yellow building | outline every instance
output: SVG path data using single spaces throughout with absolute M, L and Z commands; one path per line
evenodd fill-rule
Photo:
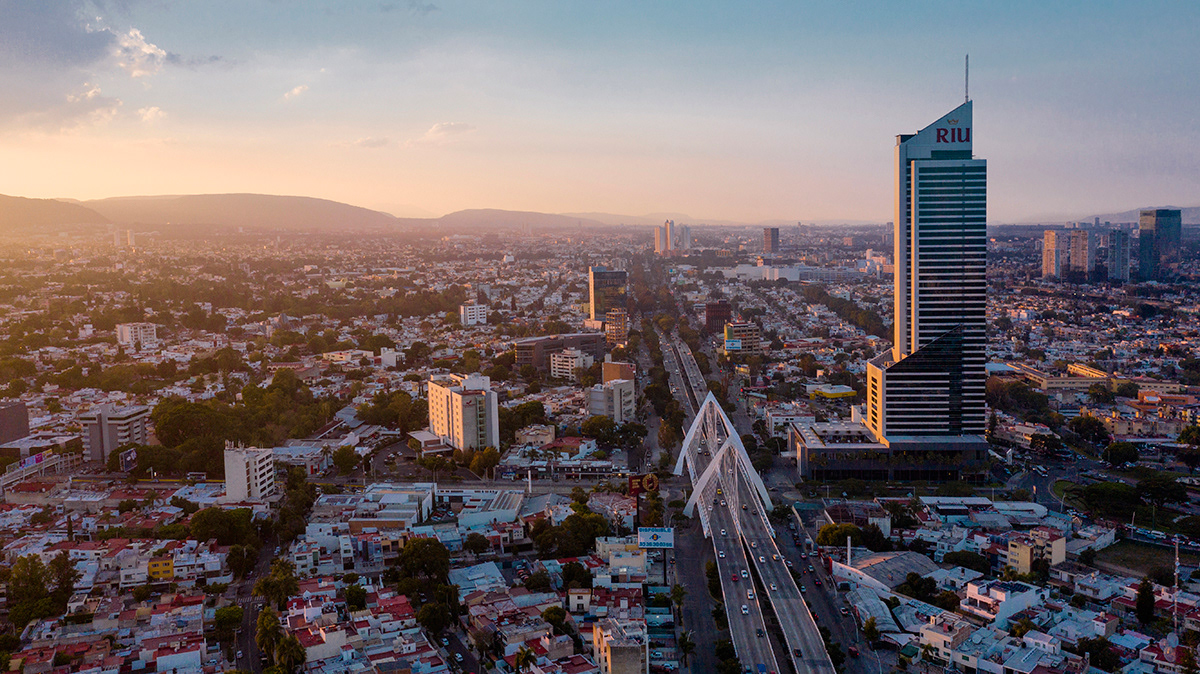
M 174 579 L 173 558 L 168 556 L 152 558 L 149 562 L 148 567 L 148 578 L 152 581 L 169 581 Z
M 1007 566 L 1020 574 L 1031 573 L 1033 563 L 1039 560 L 1047 560 L 1049 567 L 1066 561 L 1066 540 L 1059 532 L 1045 528 L 1037 528 L 1025 534 L 1017 534 L 1010 536 L 1008 544 Z

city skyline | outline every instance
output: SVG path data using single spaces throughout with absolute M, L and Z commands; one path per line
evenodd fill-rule
M 935 4 L 854 12 L 839 8 L 608 5 L 601 7 L 531 3 L 502 8 L 472 4 L 385 3 L 345 8 L 337 4 L 207 3 L 197 6 L 142 2 L 33 3 L 13 0 L 0 4 L 5 102 L 0 105 L 0 176 L 6 193 L 26 197 L 87 199 L 126 195 L 249 192 L 317 196 L 407 216 L 437 215 L 469 208 L 629 214 L 686 213 L 699 221 L 835 220 L 885 222 L 892 195 L 873 186 L 886 184 L 890 158 L 878 149 L 896 124 L 916 128 L 929 104 L 946 108 L 963 98 L 963 54 L 973 54 L 972 95 L 983 104 L 994 183 L 989 210 L 996 222 L 1072 219 L 1092 213 L 1169 204 L 1188 206 L 1199 182 L 1191 153 L 1200 131 L 1185 112 L 1194 104 L 1197 47 L 1185 37 L 1191 7 L 1095 5 L 1049 8 L 1023 4 L 996 9 Z

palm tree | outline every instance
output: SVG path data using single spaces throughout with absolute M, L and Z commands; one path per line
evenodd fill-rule
M 921 659 L 925 672 L 928 672 L 931 664 L 932 664 L 932 659 L 935 653 L 934 647 L 930 644 L 924 644 L 921 648 Z
M 280 667 L 285 671 L 290 673 L 295 671 L 306 660 L 306 651 L 295 636 L 289 635 L 277 644 L 275 655 Z
M 537 658 L 534 652 L 526 646 L 521 646 L 515 656 L 514 663 L 519 672 L 528 672 L 536 663 Z
M 686 667 L 688 658 L 695 649 L 697 644 L 691 638 L 692 631 L 686 631 L 680 635 L 677 641 L 677 648 L 682 655 L 683 663 Z
M 283 636 L 282 628 L 274 611 L 269 607 L 265 607 L 260 611 L 257 621 L 255 640 L 258 648 L 272 660 L 275 650 Z

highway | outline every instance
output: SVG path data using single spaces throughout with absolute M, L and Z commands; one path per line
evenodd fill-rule
M 696 486 L 701 490 L 696 504 L 702 521 L 707 520 L 718 563 L 731 635 L 741 663 L 755 671 L 760 663 L 770 672 L 780 672 L 777 662 L 790 660 L 795 671 L 802 673 L 835 674 L 815 621 L 776 543 L 761 495 L 748 479 L 748 472 L 757 480 L 757 473 L 730 448 L 722 455 L 720 468 L 706 484 Z M 678 395 L 698 414 L 709 392 L 689 348 L 673 335 L 664 342 L 664 358 Z M 705 425 L 712 437 L 699 438 L 684 449 L 690 475 L 694 482 L 702 476 L 731 431 L 724 423 L 707 423 L 715 420 L 706 412 Z M 778 658 L 768 634 L 764 610 L 773 613 L 778 623 L 785 650 L 782 658 Z

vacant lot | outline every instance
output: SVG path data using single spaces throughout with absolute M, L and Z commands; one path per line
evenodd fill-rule
M 1159 566 L 1173 569 L 1174 562 L 1174 550 L 1153 546 L 1127 540 L 1123 540 L 1097 553 L 1096 562 L 1097 566 L 1110 566 L 1114 572 L 1136 572 L 1138 576 L 1143 576 L 1151 569 Z M 1181 564 L 1195 566 L 1200 560 L 1194 555 L 1180 552 Z

